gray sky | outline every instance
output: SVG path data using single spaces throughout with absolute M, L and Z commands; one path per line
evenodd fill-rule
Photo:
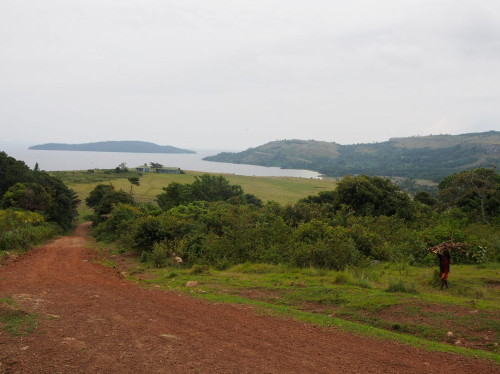
M 343 0 L 246 0 L 0 0 L 0 123 L 3 142 L 26 142 L 34 144 L 50 142 L 78 143 L 107 140 L 141 140 L 187 148 L 243 149 L 279 139 L 314 139 L 347 144 L 387 140 L 391 137 L 498 130 L 500 114 L 500 1 L 496 0 Z

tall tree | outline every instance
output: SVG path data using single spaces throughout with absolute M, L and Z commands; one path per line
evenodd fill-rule
M 470 170 L 457 173 L 443 179 L 439 185 L 439 200 L 443 207 L 451 207 L 455 206 L 460 208 L 474 218 L 478 218 L 485 223 L 492 217 L 499 215 L 500 209 L 500 176 L 495 169 L 481 168 Z
M 409 196 L 389 180 L 384 178 L 362 175 L 357 176 L 346 176 L 338 183 L 337 190 L 337 202 L 339 206 L 344 205 L 352 209 L 356 215 L 389 216 L 397 215 L 405 219 L 412 219 L 415 213 L 413 204 Z

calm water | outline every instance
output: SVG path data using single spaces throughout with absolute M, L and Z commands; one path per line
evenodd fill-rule
M 29 150 L 28 146 L 10 145 L 0 145 L 0 151 L 4 151 L 10 156 L 25 162 L 32 169 L 37 161 L 40 169 L 47 171 L 102 169 L 114 168 L 123 162 L 130 168 L 153 162 L 160 163 L 167 167 L 178 167 L 184 170 L 252 176 L 284 176 L 308 178 L 318 178 L 319 174 L 315 172 L 304 170 L 284 169 L 269 167 L 202 161 L 204 157 L 216 154 L 220 151 L 200 151 L 196 154 L 167 154 L 99 152 L 55 151 Z

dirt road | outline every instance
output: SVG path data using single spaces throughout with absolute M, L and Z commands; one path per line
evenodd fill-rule
M 256 314 L 250 307 L 206 302 L 156 289 L 145 289 L 124 280 L 112 270 L 91 262 L 92 252 L 85 248 L 88 223 L 78 227 L 74 236 L 61 237 L 47 245 L 31 251 L 8 266 L 0 269 L 0 297 L 13 297 L 24 310 L 38 315 L 39 327 L 27 336 L 12 336 L 0 330 L 0 373 L 135 373 L 423 373 L 499 373 L 499 367 L 488 361 L 440 353 L 431 353 L 395 343 L 356 336 L 333 329 L 325 329 L 298 322 L 273 318 Z

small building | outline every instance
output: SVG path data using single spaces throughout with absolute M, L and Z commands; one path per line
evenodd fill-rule
M 156 173 L 175 174 L 184 174 L 184 172 L 179 168 L 171 167 L 167 167 L 153 168 L 145 164 L 145 165 L 137 167 L 134 169 L 138 172 L 149 173 Z

